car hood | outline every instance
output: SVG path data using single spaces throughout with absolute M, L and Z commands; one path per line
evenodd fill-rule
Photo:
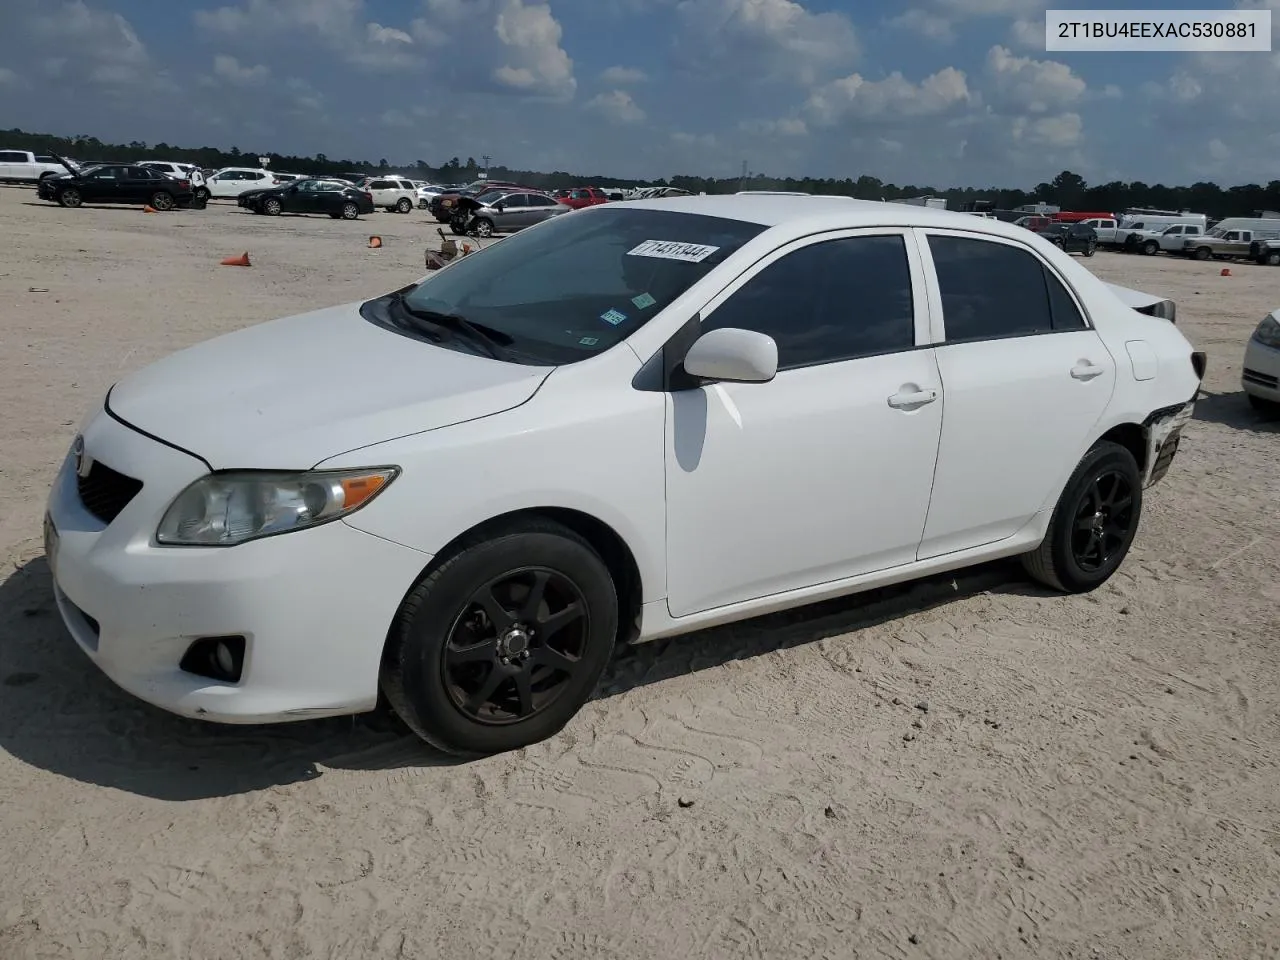
M 413 340 L 365 321 L 355 303 L 260 324 L 198 344 L 162 359 L 114 385 L 106 402 L 111 413 L 133 427 L 203 458 L 213 469 L 307 469 L 334 455 L 375 443 L 492 415 L 522 404 L 534 394 L 552 368 L 506 363 Z

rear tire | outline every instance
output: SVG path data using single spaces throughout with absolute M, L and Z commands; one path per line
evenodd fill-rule
M 392 708 L 416 734 L 436 748 L 452 754 L 483 755 L 518 749 L 557 734 L 589 699 L 612 654 L 618 627 L 618 597 L 606 564 L 586 540 L 559 524 L 534 520 L 470 539 L 425 577 L 407 596 L 392 626 L 381 669 L 381 687 Z M 545 577 L 542 593 L 527 585 Z
M 1127 555 L 1139 526 L 1143 495 L 1142 478 L 1133 454 L 1122 445 L 1102 440 L 1088 452 L 1074 471 L 1054 509 L 1045 538 L 1038 548 L 1020 557 L 1029 575 L 1045 586 L 1067 593 L 1084 593 L 1095 589 L 1110 579 Z
M 407 214 L 411 212 L 412 208 L 412 202 L 407 198 L 402 198 L 396 203 L 395 208 L 396 212 L 403 214 Z
M 151 196 L 150 204 L 155 210 L 162 211 L 172 211 L 176 206 L 176 202 L 170 193 L 163 191 L 158 191 Z
M 359 215 L 359 207 L 353 202 L 347 202 L 343 204 L 340 215 L 341 219 L 352 220 L 357 219 Z

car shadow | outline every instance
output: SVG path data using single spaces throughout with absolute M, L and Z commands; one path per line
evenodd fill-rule
M 1280 420 L 1269 418 L 1252 407 L 1245 392 L 1241 390 L 1232 392 L 1215 394 L 1205 392 L 1200 395 L 1194 410 L 1194 419 L 1203 422 L 1220 424 L 1231 428 L 1250 432 L 1265 433 L 1280 432 Z
M 45 558 L 39 557 L 14 570 L 0 585 L 0 748 L 21 762 L 57 775 L 158 799 L 177 801 L 232 795 L 315 779 L 327 768 L 355 771 L 393 770 L 445 766 L 463 762 L 425 746 L 386 707 L 358 716 L 267 725 L 233 726 L 189 720 L 152 707 L 118 689 L 83 654 L 63 627 L 51 594 L 51 578 Z M 1009 562 L 1001 562 L 674 638 L 620 649 L 600 682 L 594 699 L 602 700 L 663 680 L 850 632 L 985 591 L 1042 593 L 1024 581 Z

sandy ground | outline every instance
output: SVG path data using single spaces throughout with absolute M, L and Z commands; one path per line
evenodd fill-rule
M 7 256 L 0 263 L 0 929 L 0 958 L 217 958 L 756 958 L 1274 958 L 1280 955 L 1280 641 L 1276 430 L 1257 421 L 1237 387 L 1243 346 L 1254 324 L 1280 301 L 1280 271 L 1243 264 L 1221 279 L 1220 265 L 1104 254 L 1089 263 L 1102 277 L 1177 297 L 1183 329 L 1210 357 L 1207 392 L 1170 476 L 1149 498 L 1141 534 L 1122 572 L 1093 596 L 1063 599 L 1030 587 L 1009 564 L 625 652 L 597 696 L 558 738 L 516 754 L 455 766 L 422 749 L 386 716 L 235 730 L 176 719 L 119 693 L 77 650 L 56 619 L 38 531 L 46 489 L 81 417 L 115 379 L 181 346 L 272 317 L 377 294 L 416 278 L 435 226 L 422 215 L 378 214 L 359 222 L 248 216 L 227 205 L 152 217 L 134 209 L 58 210 L 19 188 L 0 190 Z M 220 267 L 219 259 L 245 251 L 253 268 Z

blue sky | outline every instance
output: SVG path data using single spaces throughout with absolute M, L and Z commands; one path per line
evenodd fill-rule
M 782 176 L 872 176 L 900 184 L 1031 186 L 1069 168 L 1094 181 L 1263 183 L 1280 177 L 1280 53 L 1144 54 L 1048 54 L 1044 48 L 1044 10 L 1115 5 L 1039 0 L 367 0 L 5 0 L 0 48 L 0 126 L 121 141 L 221 146 L 408 163 L 488 154 L 509 167 L 650 178 L 684 174 L 736 176 L 744 159 L 753 172 Z M 1185 9 L 1214 7 L 1213 1 L 1134 3 L 1129 8 Z M 1215 6 L 1280 10 L 1280 0 L 1221 0 Z

